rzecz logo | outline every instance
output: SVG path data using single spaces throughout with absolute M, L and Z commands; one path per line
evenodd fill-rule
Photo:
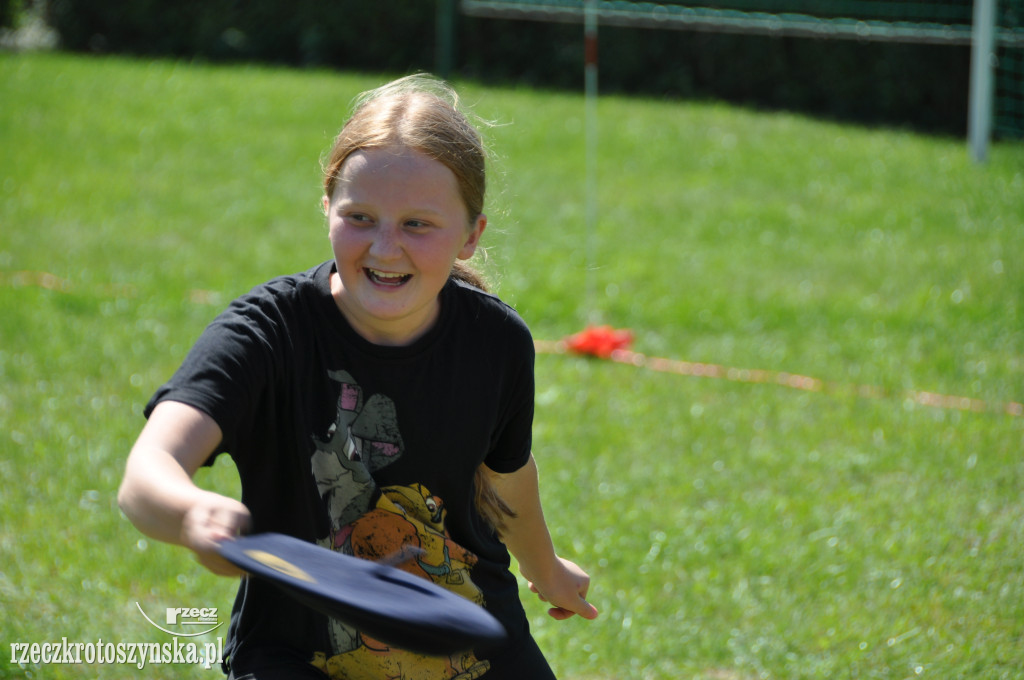
M 193 637 L 203 635 L 212 631 L 220 626 L 217 608 L 168 607 L 166 611 L 165 622 L 167 626 L 179 626 L 188 628 L 203 627 L 203 630 L 196 632 L 186 632 L 182 630 L 170 630 L 158 624 L 143 611 L 140 604 L 136 602 L 137 607 L 147 621 L 159 630 L 172 635 L 184 637 Z

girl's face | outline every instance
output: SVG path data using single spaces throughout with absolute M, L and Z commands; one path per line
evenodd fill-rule
M 355 330 L 372 343 L 387 345 L 409 344 L 429 329 L 439 314 L 438 294 L 448 278 L 455 260 L 471 258 L 487 223 L 484 214 L 470 218 L 458 190 L 455 176 L 445 165 L 415 150 L 400 146 L 356 151 L 342 164 L 333 195 L 323 199 L 329 223 L 329 234 L 338 272 L 332 279 L 332 293 L 340 310 Z

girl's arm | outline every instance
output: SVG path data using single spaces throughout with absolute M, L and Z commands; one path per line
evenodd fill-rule
M 216 548 L 221 542 L 235 537 L 250 524 L 250 512 L 239 501 L 199 488 L 192 480 L 193 475 L 221 441 L 222 431 L 212 418 L 195 408 L 179 402 L 161 402 L 152 413 L 131 451 L 118 495 L 119 506 L 132 523 L 143 533 L 158 540 L 185 546 L 194 552 L 201 563 L 216 574 L 238 576 L 243 572 L 219 556 Z
M 539 595 L 540 599 L 553 605 L 548 614 L 557 619 L 565 619 L 577 614 L 588 619 L 597 618 L 598 610 L 585 600 L 589 587 L 589 576 L 580 568 L 570 561 L 557 556 L 544 518 L 539 495 L 538 471 L 532 454 L 526 465 L 513 473 L 501 474 L 485 468 L 496 492 L 516 514 L 504 517 L 505 526 L 500 537 L 511 553 L 518 560 L 522 574 L 530 583 L 530 589 Z

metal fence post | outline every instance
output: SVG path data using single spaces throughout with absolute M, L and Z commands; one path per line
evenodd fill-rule
M 449 78 L 454 65 L 455 37 L 455 22 L 456 18 L 455 7 L 456 0 L 438 0 L 436 18 L 436 31 L 435 58 L 437 75 L 445 79 Z
M 996 7 L 996 0 L 975 0 L 973 17 L 971 69 L 968 120 L 968 136 L 971 155 L 975 162 L 981 163 L 987 160 L 992 121 L 994 85 L 993 76 L 995 55 L 994 38 Z

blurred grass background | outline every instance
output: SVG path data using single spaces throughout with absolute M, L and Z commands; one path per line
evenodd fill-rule
M 608 678 L 1013 678 L 1024 668 L 1024 460 L 1024 419 L 998 409 L 1024 398 L 1024 143 L 997 143 L 987 166 L 971 164 L 963 140 L 842 125 L 718 105 L 610 97 L 599 101 L 599 209 L 591 257 L 585 248 L 583 104 L 579 96 L 462 84 L 459 89 L 480 116 L 498 123 L 486 132 L 494 150 L 485 269 L 542 340 L 574 333 L 592 318 L 636 332 L 635 349 L 648 355 L 808 375 L 840 385 L 874 385 L 889 396 L 879 399 L 673 375 L 566 355 L 539 355 L 535 446 L 549 522 L 561 553 L 590 568 L 599 621 L 549 622 L 540 603 L 527 601 L 536 634 L 560 676 L 569 680 Z M 319 158 L 343 121 L 353 95 L 386 80 L 385 76 L 39 54 L 0 54 L 0 636 L 0 677 L 216 677 L 216 672 L 179 667 L 21 666 L 9 658 L 10 643 L 73 640 L 165 641 L 139 614 L 175 606 L 218 607 L 226 620 L 236 584 L 207 574 L 181 549 L 148 542 L 120 515 L 113 498 L 147 398 L 171 373 L 207 322 L 231 299 L 271 276 L 304 269 L 331 256 L 319 203 Z M 990 411 L 930 408 L 905 397 L 916 390 L 984 400 Z M 200 483 L 230 493 L 238 489 L 230 463 L 200 474 Z

